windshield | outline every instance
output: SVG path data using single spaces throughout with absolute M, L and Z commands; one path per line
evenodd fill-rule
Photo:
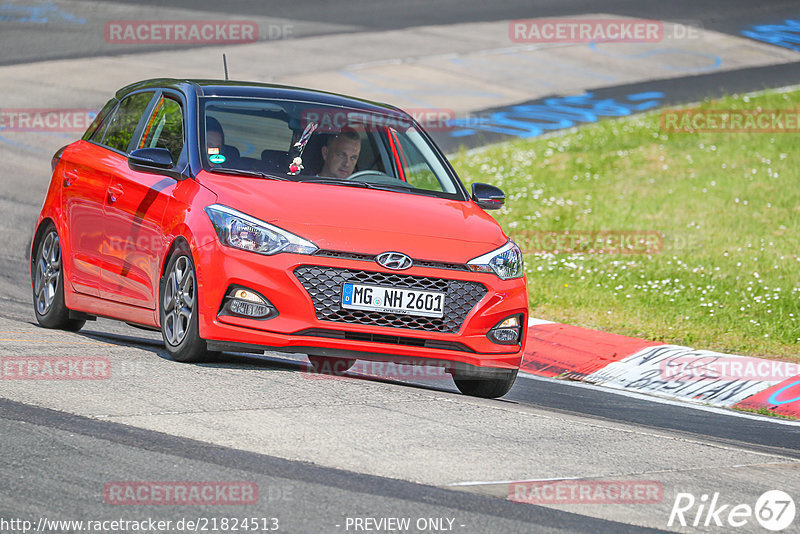
M 463 187 L 435 148 L 412 120 L 401 115 L 377 114 L 360 110 L 306 103 L 262 99 L 216 98 L 202 100 L 201 124 L 205 125 L 201 139 L 203 168 L 209 172 L 246 177 L 259 176 L 265 178 L 321 183 L 344 186 L 366 187 L 437 196 L 462 200 L 466 198 Z

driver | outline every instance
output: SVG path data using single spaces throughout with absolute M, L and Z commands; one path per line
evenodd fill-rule
M 240 157 L 238 149 L 234 146 L 225 144 L 225 136 L 221 125 L 219 121 L 212 117 L 206 117 L 206 143 L 209 155 L 216 154 L 220 154 L 224 157 L 223 161 L 228 161 L 228 165 L 236 165 Z
M 361 141 L 358 132 L 352 128 L 346 127 L 340 133 L 330 136 L 326 145 L 321 148 L 321 154 L 324 162 L 322 167 L 318 176 L 345 179 L 349 177 L 352 173 L 358 160 L 361 148 Z

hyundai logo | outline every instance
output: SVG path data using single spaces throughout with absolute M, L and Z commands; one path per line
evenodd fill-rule
M 413 263 L 412 259 L 406 255 L 398 252 L 385 252 L 377 256 L 376 261 L 378 264 L 388 269 L 397 270 L 404 270 L 410 268 Z

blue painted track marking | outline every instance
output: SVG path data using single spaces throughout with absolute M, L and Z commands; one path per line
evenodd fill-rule
M 7 3 L 0 5 L 0 21 L 4 21 L 42 24 L 59 20 L 80 24 L 86 24 L 86 19 L 77 17 L 65 11 L 51 3 L 47 2 L 33 5 L 16 5 Z
M 595 122 L 603 117 L 619 117 L 651 109 L 658 106 L 665 95 L 660 92 L 648 92 L 628 94 L 623 102 L 612 98 L 598 99 L 590 91 L 579 95 L 549 98 L 540 104 L 527 104 L 514 106 L 485 116 L 456 119 L 449 123 L 455 129 L 449 133 L 451 137 L 465 137 L 474 135 L 481 131 L 504 134 L 524 138 L 534 137 L 550 131 L 572 127 L 578 124 Z
M 722 60 L 718 55 L 677 48 L 660 48 L 646 51 L 634 54 L 612 54 L 598 49 L 596 43 L 590 43 L 589 48 L 595 52 L 604 56 L 612 58 L 631 60 L 642 59 L 642 60 L 661 55 L 684 55 L 709 59 L 709 65 L 705 65 L 700 67 L 673 67 L 663 63 L 661 67 L 665 70 L 685 72 L 704 72 L 718 69 L 721 66 Z
M 800 51 L 800 20 L 786 19 L 783 24 L 752 26 L 750 29 L 742 31 L 741 34 L 750 38 L 796 51 Z
M 782 405 L 800 401 L 800 396 L 793 398 L 785 399 L 781 400 L 778 398 L 780 394 L 789 389 L 795 386 L 800 385 L 800 379 L 785 386 L 779 390 L 773 393 L 767 400 L 768 404 L 777 405 Z

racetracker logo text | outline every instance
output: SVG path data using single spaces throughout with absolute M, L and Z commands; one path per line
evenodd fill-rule
M 514 20 L 509 23 L 509 37 L 512 42 L 523 43 L 577 43 L 600 42 L 631 42 L 650 43 L 659 42 L 664 39 L 664 26 L 662 22 L 654 20 L 636 19 L 529 19 L 525 20 Z
M 389 362 L 358 360 L 348 369 L 341 360 L 332 359 L 324 362 L 318 367 L 310 366 L 301 374 L 304 378 L 313 379 L 348 379 L 354 376 L 365 375 L 371 378 L 394 380 L 407 380 L 411 379 L 424 380 L 451 380 L 451 375 L 444 367 L 433 365 L 424 360 L 415 363 L 401 364 Z M 340 376 L 346 372 L 351 376 Z
M 110 44 L 203 44 L 218 43 L 231 44 L 252 43 L 259 40 L 259 28 L 255 22 L 244 20 L 220 21 L 200 21 L 196 20 L 174 21 L 119 21 L 108 21 L 104 27 L 104 39 Z
M 672 133 L 710 133 L 714 132 L 729 133 L 800 133 L 800 110 L 726 109 L 683 109 L 684 110 L 663 110 L 660 115 L 660 128 L 663 132 Z
M 108 357 L 1 357 L 0 362 L 0 379 L 5 380 L 101 380 L 111 378 L 111 363 Z
M 104 488 L 104 499 L 106 504 L 115 505 L 244 505 L 255 504 L 259 499 L 259 488 L 256 483 L 239 481 L 227 482 L 190 482 L 158 481 L 156 482 L 111 482 L 106 484 Z
M 39 109 L 31 108 L 19 109 L 5 108 L 0 110 L 0 131 L 7 132 L 84 132 L 90 125 L 97 114 L 97 110 L 76 108 L 72 109 Z
M 534 504 L 654 504 L 662 501 L 664 492 L 662 483 L 655 481 L 627 480 L 550 480 L 546 481 L 522 481 L 509 484 L 508 499 L 517 502 Z
M 524 231 L 515 236 L 515 240 L 525 253 L 576 254 L 655 254 L 660 253 L 663 247 L 663 236 L 660 232 L 651 230 L 609 230 L 597 231 L 575 230 L 563 231 Z
M 359 129 L 373 130 L 387 128 L 404 131 L 412 126 L 412 122 L 402 115 L 392 115 L 374 114 L 361 111 L 351 111 L 320 107 L 307 109 L 301 113 L 301 126 L 304 128 L 313 123 L 317 125 L 317 133 L 340 133 L 344 127 Z M 429 132 L 448 132 L 453 130 L 456 117 L 455 111 L 451 109 L 433 108 L 410 108 L 404 110 L 425 130 Z
M 737 356 L 727 356 L 709 355 L 704 357 L 688 356 L 665 359 L 661 361 L 659 367 L 661 377 L 667 380 L 681 382 L 689 382 L 709 380 L 719 381 L 748 380 L 771 382 L 778 382 L 795 376 L 800 375 L 800 364 L 790 362 L 762 360 Z

